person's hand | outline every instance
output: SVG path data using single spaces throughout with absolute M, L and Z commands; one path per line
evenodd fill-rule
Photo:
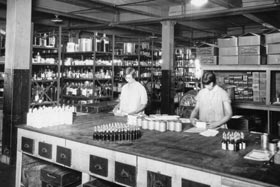
M 207 128 L 210 129 L 214 129 L 220 126 L 220 123 L 218 122 L 210 122 L 212 123 L 208 123 Z
M 190 120 L 191 124 L 195 126 L 197 121 L 199 120 L 195 118 L 190 118 Z

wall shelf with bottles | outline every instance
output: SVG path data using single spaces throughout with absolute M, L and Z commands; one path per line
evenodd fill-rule
M 87 33 L 86 35 L 80 34 L 77 39 L 77 35 L 74 37 L 69 37 L 66 47 L 66 51 L 63 55 L 64 59 L 62 67 L 62 85 L 62 97 L 63 103 L 73 104 L 81 106 L 85 104 L 99 103 L 99 102 L 111 100 L 113 97 L 112 91 L 113 80 L 112 71 L 113 67 L 112 62 L 113 54 L 111 50 L 114 36 L 107 36 L 106 34 L 94 33 Z
M 33 24 L 33 37 L 31 69 L 31 75 L 30 73 L 31 82 L 30 86 L 31 92 L 30 106 L 31 108 L 44 105 L 58 105 L 60 101 L 60 73 L 61 51 L 60 45 L 61 37 L 61 27 L 56 27 L 52 28 L 51 27 L 52 31 L 46 32 L 38 32 Z

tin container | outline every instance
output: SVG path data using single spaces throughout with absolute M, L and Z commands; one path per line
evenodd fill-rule
M 182 130 L 182 123 L 178 121 L 177 123 L 176 121 L 175 128 L 176 133 L 177 132 L 181 132 Z
M 160 121 L 156 120 L 154 124 L 154 128 L 156 131 L 160 131 Z
M 263 133 L 261 136 L 261 148 L 264 149 L 268 149 L 268 134 L 267 133 Z
M 165 132 L 167 127 L 167 126 L 165 121 L 161 121 L 160 124 L 160 132 Z
M 169 121 L 168 124 L 168 130 L 173 131 L 175 131 L 175 122 L 173 121 Z
M 142 117 L 138 117 L 137 120 L 137 126 L 141 127 L 142 125 Z
M 154 122 L 155 121 L 151 120 L 149 121 L 148 122 L 148 129 L 150 130 L 154 130 Z
M 142 129 L 148 129 L 148 121 L 145 119 L 143 119 L 142 122 Z

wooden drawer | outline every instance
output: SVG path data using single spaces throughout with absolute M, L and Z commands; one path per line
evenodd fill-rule
M 210 185 L 203 184 L 198 182 L 190 181 L 192 180 L 182 179 L 182 187 L 210 187 Z
M 34 140 L 29 138 L 23 137 L 22 136 L 21 145 L 21 150 L 25 152 L 33 154 L 34 150 Z
M 147 173 L 147 187 L 171 187 L 172 178 L 171 177 L 166 175 L 162 175 L 162 174 L 149 171 Z
M 107 159 L 100 157 L 92 155 L 90 155 L 90 162 L 89 171 L 95 174 L 96 174 L 106 177 L 108 176 L 108 159 Z
M 39 142 L 38 153 L 40 156 L 50 159 L 52 159 L 52 145 L 47 143 L 41 142 Z
M 71 149 L 65 148 L 66 147 L 57 146 L 57 149 L 56 162 L 70 167 L 71 165 Z
M 42 181 L 41 182 L 41 187 L 62 187 L 62 186 L 53 185 L 49 183 Z M 81 184 L 81 182 L 78 182 L 64 186 L 63 187 L 76 187 Z
M 126 185 L 132 186 L 136 186 L 136 167 L 131 165 L 126 164 L 119 162 L 115 162 L 115 181 Z
M 46 183 L 46 186 L 50 185 L 62 187 L 71 185 L 75 183 L 77 187 L 77 185 L 81 184 L 81 173 L 74 170 L 69 169 L 58 166 L 50 165 L 47 166 L 41 169 L 40 179 Z

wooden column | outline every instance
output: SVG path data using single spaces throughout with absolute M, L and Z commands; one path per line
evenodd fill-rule
M 9 163 L 12 164 L 15 162 L 16 152 L 16 139 L 17 135 L 16 130 L 16 125 L 21 125 L 26 123 L 26 114 L 28 111 L 30 89 L 29 91 L 30 78 L 29 80 L 30 68 L 31 44 L 31 22 L 32 0 L 8 0 L 7 3 L 6 37 L 6 53 L 4 86 L 3 127 L 3 132 L 2 153 L 9 158 Z
M 161 113 L 164 114 L 174 114 L 174 97 L 175 93 L 174 88 L 174 75 L 173 77 L 174 71 L 174 28 L 175 22 L 173 21 L 163 21 L 161 22 L 162 26 L 162 59 L 163 61 L 162 65 L 161 96 Z

